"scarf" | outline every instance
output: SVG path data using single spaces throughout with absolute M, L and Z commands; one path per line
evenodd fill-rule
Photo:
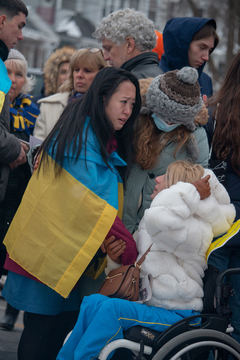
M 26 94 L 22 94 L 20 93 L 15 99 L 13 103 L 10 103 L 10 123 L 12 124 L 14 131 L 24 131 L 27 135 L 32 135 L 36 120 L 40 112 L 40 111 L 37 106 L 32 102 L 31 97 L 30 95 Z
M 84 94 L 79 92 L 77 92 L 74 90 L 72 94 L 69 98 L 68 103 L 69 103 L 74 100 L 81 98 Z

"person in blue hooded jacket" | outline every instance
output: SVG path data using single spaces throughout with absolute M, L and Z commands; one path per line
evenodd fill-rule
M 216 30 L 216 24 L 215 19 L 194 17 L 178 17 L 169 20 L 166 24 L 163 33 L 164 53 L 161 58 L 159 65 L 163 72 L 172 71 L 172 70 L 181 69 L 186 66 L 190 66 L 197 69 L 199 75 L 198 82 L 200 86 L 203 99 L 207 106 L 207 99 L 213 95 L 212 82 L 210 76 L 203 72 L 206 63 L 209 59 L 209 56 L 214 50 L 218 44 L 219 40 Z

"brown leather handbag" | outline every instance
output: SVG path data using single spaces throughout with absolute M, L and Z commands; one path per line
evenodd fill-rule
M 109 297 L 116 298 L 127 299 L 125 300 L 135 301 L 138 299 L 139 293 L 139 282 L 141 265 L 150 249 L 152 244 L 148 249 L 138 261 L 131 265 L 126 265 L 122 266 L 117 269 L 110 271 L 98 291 L 98 293 Z

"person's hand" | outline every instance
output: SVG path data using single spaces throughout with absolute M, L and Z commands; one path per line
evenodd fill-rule
M 210 175 L 208 175 L 203 178 L 193 183 L 193 184 L 196 188 L 200 195 L 200 199 L 203 200 L 207 198 L 211 195 L 211 190 L 210 185 L 208 180 L 210 179 Z
M 126 247 L 126 242 L 121 239 L 116 240 L 115 237 L 116 236 L 112 236 L 107 239 L 106 238 L 101 246 L 101 250 L 104 252 L 107 252 L 108 256 L 115 262 L 119 264 L 121 264 L 121 256 L 124 251 L 125 251 Z
M 39 163 L 39 155 L 36 155 L 34 158 L 34 162 L 32 174 L 38 167 Z
M 24 164 L 27 160 L 26 155 L 27 150 L 28 152 L 28 146 L 25 144 L 21 143 L 21 150 L 20 154 L 16 160 L 14 162 L 10 163 L 9 164 L 10 169 L 13 169 L 19 166 L 20 165 Z

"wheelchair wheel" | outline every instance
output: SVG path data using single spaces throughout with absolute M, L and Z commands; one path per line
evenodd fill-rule
M 210 350 L 216 350 L 218 355 L 217 360 L 227 359 L 226 354 L 231 354 L 232 358 L 238 360 L 240 359 L 240 344 L 230 336 L 224 333 L 215 330 L 201 329 L 197 329 L 179 335 L 172 339 L 163 346 L 158 351 L 155 355 L 152 360 L 191 360 L 208 359 L 208 355 Z

